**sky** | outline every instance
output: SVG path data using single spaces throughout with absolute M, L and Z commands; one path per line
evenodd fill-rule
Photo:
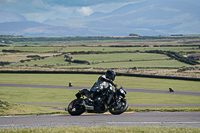
M 73 17 L 81 17 L 88 16 L 95 12 L 101 12 L 105 13 L 110 12 L 123 6 L 128 4 L 140 2 L 146 0 L 0 0 L 0 10 L 7 11 L 15 12 L 20 14 L 26 17 L 26 19 L 30 21 L 43 22 L 46 20 L 51 19 L 53 20 L 58 18 L 61 19 L 67 19 Z
M 200 22 L 199 10 L 200 5 L 199 0 L 0 0 L 0 34 L 27 35 L 33 35 L 38 36 L 43 33 L 47 36 L 54 36 L 56 35 L 51 33 L 60 33 L 55 36 L 76 35 L 110 35 L 123 36 L 133 32 L 142 35 L 166 35 L 182 33 L 183 34 L 199 34 Z M 16 26 L 14 22 L 20 22 L 20 27 Z M 13 22 L 13 25 L 8 25 L 11 23 L 4 23 L 6 22 Z M 25 25 L 21 22 L 28 20 Z M 141 4 L 135 4 L 135 3 L 145 2 Z M 96 13 L 96 16 L 91 14 Z M 63 31 L 63 26 L 65 27 Z

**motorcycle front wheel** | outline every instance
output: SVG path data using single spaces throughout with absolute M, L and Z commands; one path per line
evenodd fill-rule
M 114 104 L 110 106 L 109 110 L 111 114 L 115 115 L 119 115 L 126 111 L 128 107 L 128 103 L 127 100 L 122 98 L 120 102 L 118 104 Z
M 72 116 L 77 116 L 82 114 L 85 110 L 85 107 L 82 105 L 83 99 L 76 99 L 72 101 L 68 106 L 68 110 L 69 114 L 74 115 Z

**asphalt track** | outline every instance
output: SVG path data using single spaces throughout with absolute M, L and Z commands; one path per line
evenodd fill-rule
M 35 116 L 37 115 L 23 116 L 4 116 L 0 117 L 0 129 L 11 128 L 30 128 L 51 127 L 67 127 L 71 126 L 88 127 L 102 127 L 110 126 L 114 127 L 129 126 L 151 126 L 172 127 L 196 127 L 200 128 L 200 112 L 131 112 L 129 113 L 124 113 L 120 115 L 104 114 L 84 114 L 80 116 L 62 115 L 43 115 Z
M 73 126 L 88 127 L 111 126 L 117 126 L 115 127 L 124 126 L 153 126 L 176 127 L 196 127 L 200 128 L 200 112 L 130 112 L 128 113 L 124 113 L 120 115 L 113 115 L 108 113 L 104 114 L 84 114 L 80 116 L 62 115 L 42 115 L 36 116 L 38 115 L 18 116 L 0 116 L 0 129 L 11 128 L 28 128 L 51 127 L 66 127 Z M 183 95 L 200 96 L 200 92 L 194 92 L 180 91 L 170 92 L 167 90 L 158 90 L 142 89 L 126 88 L 127 92 L 134 92 L 151 93 L 166 94 L 179 95 Z M 33 85 L 11 84 L 0 84 L 0 87 L 20 87 L 43 88 L 66 89 L 75 89 L 80 90 L 84 88 L 88 89 L 91 87 L 81 87 L 77 86 L 71 87 L 65 86 L 43 85 Z M 129 106 L 150 106 L 157 107 L 158 105 L 137 105 L 133 104 Z M 50 103 L 53 105 L 67 105 L 67 103 Z M 199 104 L 193 105 L 189 105 L 173 105 L 174 106 L 200 106 Z M 42 104 L 46 105 L 48 103 L 31 103 L 34 104 Z M 159 105 L 165 107 L 172 106 L 172 105 Z M 25 104 L 32 104 L 30 103 L 22 103 Z

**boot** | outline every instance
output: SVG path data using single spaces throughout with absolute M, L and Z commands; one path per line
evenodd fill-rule
M 94 101 L 92 100 L 93 94 L 93 93 L 87 98 L 86 99 L 86 104 L 90 106 L 93 105 Z

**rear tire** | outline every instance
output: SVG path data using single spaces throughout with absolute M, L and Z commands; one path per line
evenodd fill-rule
M 82 105 L 83 99 L 76 99 L 72 101 L 68 106 L 68 110 L 69 114 L 74 115 L 72 116 L 77 116 L 82 114 L 85 110 L 85 107 Z
M 126 111 L 128 107 L 128 103 L 127 100 L 122 98 L 120 104 L 121 102 L 121 105 L 119 109 L 118 106 L 114 105 L 112 105 L 109 109 L 110 113 L 114 115 L 119 115 Z

